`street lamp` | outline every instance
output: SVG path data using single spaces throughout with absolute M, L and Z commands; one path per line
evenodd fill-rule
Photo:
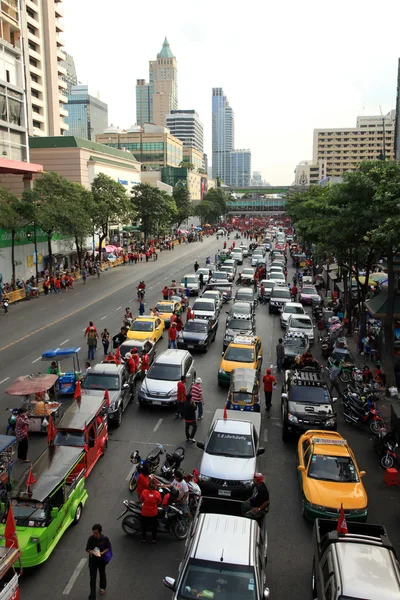
M 38 265 L 37 241 L 36 223 L 37 222 L 33 222 L 33 234 L 34 254 L 34 259 L 36 276 L 36 280 L 37 284 L 39 282 Z M 30 231 L 29 232 L 28 230 L 27 235 L 28 240 L 30 240 L 32 235 Z

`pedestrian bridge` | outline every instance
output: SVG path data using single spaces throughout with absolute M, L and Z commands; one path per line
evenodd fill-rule
M 285 211 L 286 199 L 282 198 L 247 198 L 249 199 L 244 199 L 227 202 L 228 213 L 232 214 L 245 213 L 264 213 L 268 212 L 277 213 L 282 213 Z
M 244 188 L 228 186 L 230 192 L 233 193 L 251 195 L 251 194 L 272 195 L 285 195 L 291 192 L 290 191 L 298 189 L 296 186 L 252 186 Z

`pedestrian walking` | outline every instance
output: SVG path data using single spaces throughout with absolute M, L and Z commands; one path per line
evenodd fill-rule
M 203 273 L 200 273 L 199 278 L 199 284 L 200 290 L 202 290 L 204 286 L 204 277 Z
M 28 447 L 28 438 L 29 418 L 27 414 L 28 410 L 25 406 L 18 409 L 18 412 L 15 425 L 15 436 L 18 442 L 17 457 L 19 462 L 31 462 L 27 459 Z
M 142 316 L 144 315 L 145 311 L 145 305 L 142 298 L 139 301 L 139 315 Z
M 277 373 L 281 373 L 285 356 L 283 342 L 282 338 L 279 338 L 278 343 L 276 347 L 276 351 L 277 369 Z
M 8 312 L 8 308 L 9 302 L 8 297 L 3 295 L 2 300 L 3 305 L 4 309 L 4 314 L 7 314 Z
M 340 397 L 341 396 L 341 392 L 339 384 L 339 375 L 340 373 L 339 362 L 340 361 L 336 360 L 333 365 L 330 372 L 330 392 L 332 396 L 332 393 L 335 388 Z
M 86 284 L 87 274 L 86 268 L 83 268 L 81 272 L 82 276 L 83 284 Z
M 187 311 L 186 318 L 186 322 L 190 320 L 194 319 L 194 312 L 190 306 L 188 306 Z
M 143 490 L 140 497 L 142 504 L 141 512 L 142 530 L 142 542 L 145 544 L 147 536 L 147 531 L 150 530 L 152 534 L 152 542 L 157 543 L 158 513 L 158 507 L 161 503 L 162 500 L 160 492 L 158 490 L 158 484 L 153 479 L 149 479 L 148 484 L 148 488 Z
M 176 415 L 175 413 L 176 418 L 182 418 L 182 412 L 183 406 L 186 401 L 186 388 L 185 384 L 186 380 L 185 376 L 181 376 L 181 378 L 177 385 L 177 410 Z
M 169 330 L 168 331 L 168 349 L 172 348 L 176 349 L 177 347 L 176 341 L 177 333 L 176 324 L 174 321 L 170 326 Z
M 111 543 L 108 537 L 102 534 L 102 527 L 99 523 L 92 526 L 92 534 L 87 541 L 86 550 L 89 554 L 90 591 L 89 600 L 95 600 L 96 596 L 96 588 L 97 570 L 99 573 L 99 584 L 100 588 L 99 592 L 101 596 L 105 593 L 107 585 L 106 572 L 106 566 L 112 558 L 112 548 Z
M 105 328 L 101 334 L 101 339 L 103 346 L 104 351 L 104 355 L 105 357 L 108 353 L 108 350 L 110 342 L 110 335 L 107 329 Z
M 88 360 L 94 360 L 97 346 L 97 342 L 98 336 L 97 332 L 94 327 L 90 327 L 90 329 L 87 335 L 88 355 Z
M 192 399 L 195 404 L 197 408 L 197 417 L 200 421 L 203 417 L 203 408 L 204 402 L 202 386 L 202 379 L 199 377 L 197 377 L 195 382 L 192 387 L 191 394 L 192 392 Z
M 55 291 L 58 295 L 60 293 L 61 287 L 61 280 L 59 276 L 55 279 Z
M 101 269 L 100 265 L 101 264 L 97 262 L 96 265 L 96 269 L 97 277 L 100 278 Z
M 269 419 L 269 412 L 271 408 L 272 402 L 272 394 L 276 381 L 275 377 L 271 374 L 271 370 L 272 369 L 268 368 L 263 378 L 265 398 L 266 409 L 268 414 Z
M 182 414 L 185 421 L 185 429 L 186 441 L 194 443 L 195 441 L 195 435 L 197 430 L 196 417 L 196 413 L 197 407 L 196 405 L 190 396 L 188 396 L 182 407 Z

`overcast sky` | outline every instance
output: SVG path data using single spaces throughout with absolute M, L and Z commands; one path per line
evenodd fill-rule
M 79 81 L 89 84 L 92 93 L 99 90 L 101 99 L 109 104 L 109 122 L 124 128 L 135 123 L 135 84 L 137 78 L 148 78 L 148 61 L 156 58 L 166 34 L 178 64 L 179 109 L 196 109 L 205 127 L 205 150 L 211 164 L 211 87 L 222 87 L 235 113 L 235 147 L 252 149 L 252 170 L 261 170 L 264 178 L 272 184 L 289 184 L 293 182 L 295 166 L 299 161 L 312 158 L 313 128 L 355 126 L 357 115 L 379 114 L 379 104 L 384 113 L 395 107 L 398 58 L 400 54 L 400 0 L 382 0 L 378 3 L 367 0 L 314 0 L 269 2 L 254 0 L 230 2 L 223 0 L 182 1 L 84 0 L 64 0 L 66 50 L 74 56 Z

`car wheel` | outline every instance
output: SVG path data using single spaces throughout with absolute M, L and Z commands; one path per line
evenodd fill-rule
M 121 405 L 118 409 L 116 423 L 115 422 L 116 427 L 120 427 L 120 426 L 122 422 L 122 416 L 123 410 L 122 412 L 122 407 Z
M 73 524 L 77 524 L 80 521 L 82 513 L 82 504 L 79 504 L 75 512 L 73 523 Z

